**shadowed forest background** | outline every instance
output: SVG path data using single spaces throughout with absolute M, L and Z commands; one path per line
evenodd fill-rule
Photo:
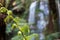
M 0 40 L 60 40 L 60 0 L 0 0 Z

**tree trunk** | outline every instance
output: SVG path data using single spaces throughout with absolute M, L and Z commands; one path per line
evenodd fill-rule
M 58 22 L 57 23 L 58 18 L 58 14 L 57 16 L 58 12 L 56 7 L 56 3 L 55 0 L 49 0 L 49 11 L 50 9 L 49 16 L 49 20 L 48 31 L 50 33 L 54 32 L 54 27 L 52 19 L 53 20 L 54 19 L 55 21 L 56 19 L 56 25 Z M 52 14 L 53 13 L 55 15 L 53 19 L 53 17 Z M 58 25 L 57 26 L 58 28 Z
M 6 40 L 5 37 L 5 35 L 6 25 L 4 21 L 5 17 L 5 15 L 1 14 L 0 15 L 0 40 Z M 0 0 L 0 2 L 4 7 L 5 5 L 5 0 Z

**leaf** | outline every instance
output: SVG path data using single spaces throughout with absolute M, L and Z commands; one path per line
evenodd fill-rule
M 13 14 L 11 10 L 8 10 L 7 13 L 8 15 L 12 15 Z
M 12 25 L 12 29 L 16 28 L 17 26 L 14 22 Z
M 27 40 L 35 40 L 37 37 L 37 40 L 38 40 L 38 34 L 32 34 L 26 37 Z
M 25 25 L 19 29 L 23 32 L 23 34 L 27 36 L 30 32 L 29 26 L 28 25 Z
M 0 10 L 1 13 L 6 13 L 7 11 L 8 10 L 4 7 L 1 7 Z
M 60 37 L 60 33 L 58 31 L 57 33 L 53 33 L 47 36 L 47 40 L 53 40 Z
M 13 40 L 23 40 L 23 36 L 22 35 L 18 36 L 17 35 L 12 38 L 10 39 Z
M 19 17 L 15 17 L 13 20 L 14 22 L 19 23 L 20 19 Z
M 18 31 L 18 35 L 21 35 L 22 34 L 21 31 Z

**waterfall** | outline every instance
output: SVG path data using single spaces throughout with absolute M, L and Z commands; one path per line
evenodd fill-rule
M 46 20 L 45 22 L 43 13 L 40 12 L 38 15 L 40 18 L 41 19 L 37 21 L 37 26 L 40 32 L 39 31 L 40 36 L 40 40 L 44 40 L 45 39 L 44 36 L 44 32 L 43 34 L 44 29 L 46 26 Z
M 36 1 L 32 3 L 31 4 L 29 10 L 29 16 L 28 20 L 29 24 L 34 24 L 35 22 L 35 12 L 37 1 Z
M 37 20 L 37 24 L 36 24 L 38 28 L 40 37 L 39 39 L 42 40 L 44 40 L 44 36 L 45 37 L 43 32 L 44 30 L 44 29 L 48 23 L 48 22 L 45 21 L 44 14 L 41 12 L 39 12 L 37 16 L 39 17 L 39 20 Z M 35 11 L 37 3 L 37 1 L 36 1 L 32 3 L 31 4 L 29 10 L 29 18 L 28 19 L 29 25 L 33 25 L 34 22 L 35 24 L 35 18 L 36 20 L 35 16 L 35 12 L 37 11 Z M 45 15 L 48 15 L 48 12 L 47 14 L 48 11 L 45 11 L 45 8 L 43 4 L 44 4 L 44 2 L 40 2 L 40 4 L 39 9 L 44 11 Z

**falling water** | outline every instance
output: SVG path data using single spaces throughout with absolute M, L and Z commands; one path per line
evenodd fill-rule
M 44 40 L 44 36 L 45 37 L 43 33 L 44 29 L 46 26 L 48 22 L 46 22 L 44 18 L 44 14 L 41 12 L 39 12 L 37 16 L 39 17 L 39 20 L 37 21 L 37 25 L 39 32 L 40 38 L 38 39 L 43 40 Z M 35 24 L 35 11 L 37 3 L 37 1 L 36 1 L 32 3 L 31 3 L 29 11 L 29 17 L 28 21 L 31 26 L 34 22 Z M 39 9 L 44 11 L 44 7 L 43 2 L 40 2 L 40 4 Z
M 40 18 L 41 19 L 37 21 L 37 26 L 40 31 L 39 35 L 40 33 L 40 40 L 44 40 L 44 36 L 43 32 L 45 27 L 46 27 L 46 20 L 45 22 L 43 13 L 39 13 L 38 15 Z
M 28 18 L 29 24 L 31 24 L 35 23 L 35 12 L 37 1 L 36 1 L 32 3 L 31 4 L 29 10 L 29 20 Z

